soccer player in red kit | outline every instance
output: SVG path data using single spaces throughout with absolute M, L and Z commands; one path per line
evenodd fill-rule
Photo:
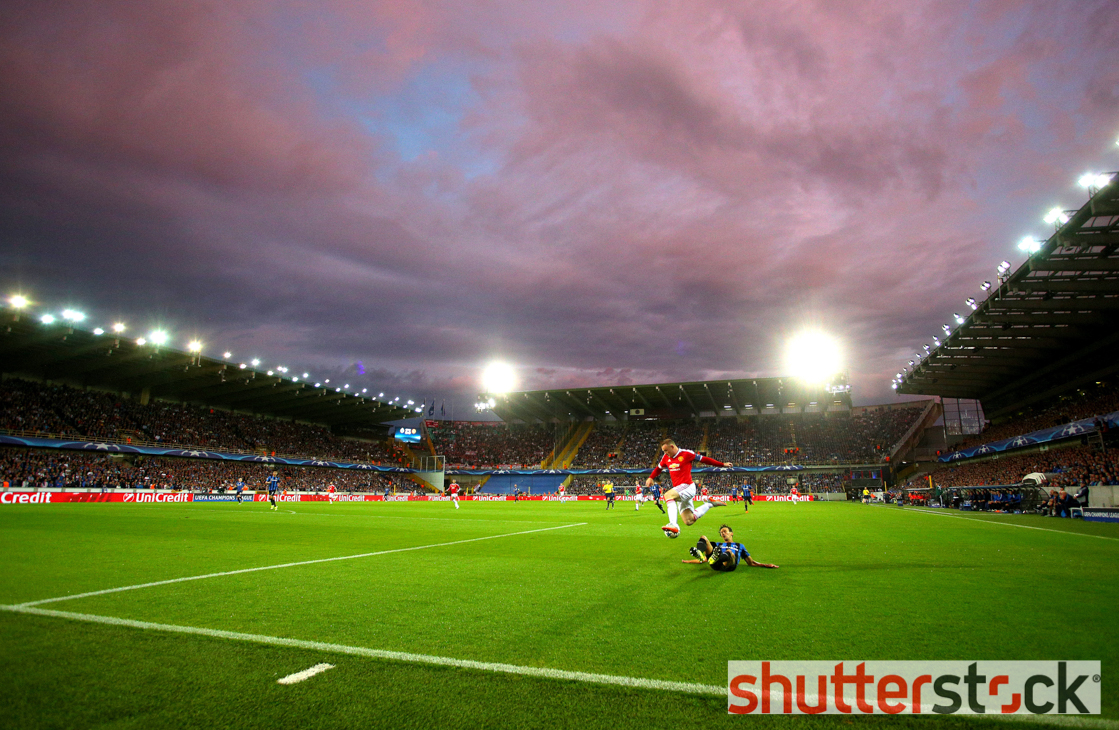
M 724 505 L 717 501 L 707 501 L 697 507 L 693 506 L 693 501 L 696 495 L 696 486 L 693 482 L 691 471 L 693 463 L 699 463 L 722 467 L 729 467 L 733 464 L 718 461 L 706 456 L 701 456 L 692 451 L 680 449 L 672 439 L 666 438 L 661 443 L 662 457 L 646 481 L 646 487 L 651 487 L 661 472 L 668 471 L 673 486 L 663 496 L 668 510 L 669 524 L 663 527 L 664 532 L 670 536 L 678 536 L 677 512 L 682 515 L 685 525 L 690 525 L 702 517 L 710 508 Z
M 329 502 L 335 502 L 335 485 L 332 483 L 330 483 L 327 488 Z
M 794 504 L 798 503 L 799 499 L 799 492 L 795 484 L 790 490 L 790 495 L 792 503 Z
M 708 490 L 706 486 L 702 486 L 700 491 L 700 495 L 705 498 L 709 496 L 709 494 Z
M 447 490 L 449 496 L 454 504 L 456 510 L 459 509 L 459 496 L 460 486 L 454 481 L 452 481 Z

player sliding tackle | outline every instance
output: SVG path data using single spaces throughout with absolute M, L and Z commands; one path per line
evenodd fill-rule
M 669 538 L 679 536 L 678 512 L 682 515 L 685 525 L 692 525 L 712 507 L 724 506 L 720 501 L 708 500 L 696 507 L 692 505 L 696 495 L 696 488 L 691 475 L 692 464 L 696 462 L 721 467 L 729 467 L 734 465 L 699 455 L 692 451 L 680 449 L 671 438 L 666 438 L 661 443 L 662 457 L 646 481 L 646 487 L 652 487 L 656 479 L 662 471 L 668 471 L 672 486 L 663 496 L 667 509 L 669 524 L 661 528 Z

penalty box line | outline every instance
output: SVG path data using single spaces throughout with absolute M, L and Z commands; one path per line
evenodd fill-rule
M 362 647 L 195 627 L 155 623 L 114 617 L 37 608 L 26 604 L 1 606 L 2 611 L 172 633 L 193 635 L 291 648 L 344 654 L 386 660 L 451 667 L 534 677 L 678 692 L 702 695 L 725 696 L 727 690 L 723 686 L 639 678 L 459 659 L 430 655 L 374 649 Z
M 588 523 L 576 523 L 564 525 L 486 536 L 433 544 L 385 550 L 345 556 L 317 559 L 191 576 L 107 589 L 25 602 L 4 608 L 8 610 L 27 608 L 55 602 L 73 600 L 121 592 L 191 581 L 270 570 L 354 559 L 441 547 L 568 528 L 585 525 Z
M 916 508 L 908 508 L 901 511 L 908 513 L 917 513 L 959 519 L 976 523 L 991 525 L 1021 528 L 1077 536 L 1115 541 L 1119 541 L 1119 538 L 1069 531 L 998 521 L 994 519 L 984 519 L 944 513 Z
M 350 655 L 377 659 L 525 676 L 538 678 L 673 692 L 715 697 L 727 697 L 727 688 L 723 686 L 660 680 L 468 660 L 437 656 L 375 649 L 370 648 L 187 626 L 154 623 L 114 617 L 45 609 L 22 605 L 0 606 L 0 610 L 21 614 L 56 618 L 169 633 L 184 634 L 282 647 Z M 1035 715 L 969 714 L 953 716 L 978 720 L 991 719 L 1097 730 L 1119 730 L 1119 722 L 1103 718 L 1061 715 Z

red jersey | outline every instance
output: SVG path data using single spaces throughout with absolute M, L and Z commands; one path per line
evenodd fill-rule
M 635 485 L 635 495 L 639 496 L 640 495 L 642 494 L 642 486 L 640 485 Z
M 790 489 L 790 494 L 795 495 L 799 495 L 799 493 L 796 487 L 794 487 Z
M 691 469 L 694 462 L 716 466 L 725 466 L 724 463 L 705 456 L 701 456 L 690 450 L 679 449 L 674 457 L 664 454 L 650 475 L 654 480 L 663 471 L 668 471 L 673 488 L 692 483 Z
M 326 490 L 330 493 L 334 493 L 335 491 L 335 486 L 331 483 Z
M 449 486 L 448 490 L 451 495 L 456 495 L 459 491 L 460 487 L 457 483 L 453 483 Z
M 704 496 L 708 496 L 708 490 L 705 486 L 701 488 L 700 494 Z

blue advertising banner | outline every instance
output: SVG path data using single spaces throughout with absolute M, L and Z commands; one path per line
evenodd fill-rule
M 1046 443 L 1096 432 L 1095 418 L 1107 423 L 1109 430 L 1119 426 L 1119 411 L 1100 416 L 1094 416 L 1063 425 L 1041 430 L 1007 439 L 994 442 L 940 456 L 938 461 L 945 463 Z
M 181 457 L 280 465 L 286 466 L 323 467 L 343 469 L 362 470 L 384 473 L 413 473 L 412 469 L 356 463 L 237 454 L 215 451 L 174 448 L 165 448 L 105 442 L 67 441 L 63 440 L 28 437 L 17 437 L 0 434 L 0 445 L 87 451 L 155 456 Z

